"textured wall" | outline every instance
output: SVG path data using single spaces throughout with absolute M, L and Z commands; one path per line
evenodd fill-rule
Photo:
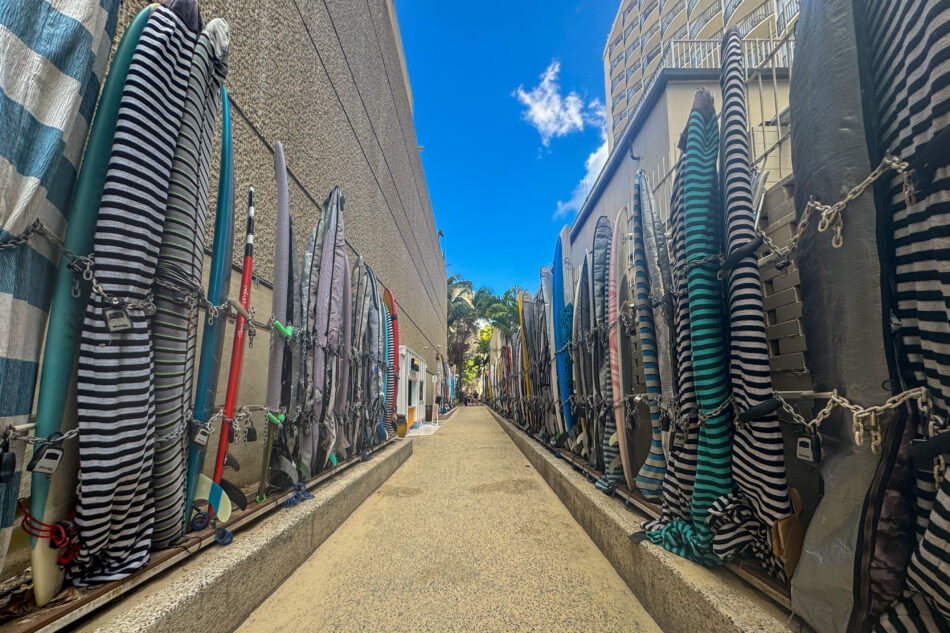
M 393 290 L 400 312 L 400 342 L 414 348 L 433 368 L 437 346 L 445 346 L 445 269 L 420 159 L 401 56 L 390 15 L 389 0 L 217 0 L 200 2 L 204 21 L 223 16 L 229 23 L 232 37 L 230 67 L 226 83 L 232 106 L 236 190 L 235 263 L 243 253 L 245 192 L 251 184 L 257 189 L 257 231 L 255 245 L 255 272 L 269 282 L 273 265 L 276 197 L 272 153 L 276 141 L 284 143 L 290 177 L 290 208 L 296 227 L 300 252 L 324 200 L 333 186 L 340 185 L 345 195 L 344 220 L 352 260 L 360 251 L 383 283 Z M 255 288 L 252 299 L 262 317 L 269 313 L 270 294 L 262 287 Z M 130 0 L 122 8 L 119 33 L 146 1 Z M 252 373 L 265 371 L 263 365 L 246 367 Z

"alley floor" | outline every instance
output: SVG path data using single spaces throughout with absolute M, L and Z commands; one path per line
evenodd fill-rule
M 414 438 L 413 456 L 377 491 L 245 621 L 238 633 L 323 631 L 358 632 L 538 631 L 657 632 L 661 631 L 603 555 L 484 407 L 460 407 L 434 435 Z

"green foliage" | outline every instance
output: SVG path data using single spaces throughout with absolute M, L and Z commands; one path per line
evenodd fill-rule
M 447 281 L 448 312 L 447 316 L 448 334 L 448 348 L 446 356 L 449 364 L 462 368 L 460 383 L 474 387 L 479 372 L 488 362 L 491 336 L 495 328 L 507 336 L 518 324 L 518 293 L 521 289 L 517 286 L 508 289 L 501 295 L 495 295 L 492 289 L 482 286 L 475 292 L 473 283 L 459 275 L 452 275 Z M 479 322 L 489 324 L 479 330 Z

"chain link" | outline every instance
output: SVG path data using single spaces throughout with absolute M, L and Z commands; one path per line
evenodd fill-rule
M 715 410 L 707 414 L 700 412 L 698 416 L 700 424 L 704 423 L 708 420 L 721 414 L 733 405 L 733 397 L 731 396 L 724 400 Z
M 817 227 L 819 233 L 833 230 L 832 246 L 837 249 L 843 246 L 843 212 L 851 202 L 855 200 L 880 178 L 892 170 L 903 178 L 903 192 L 908 206 L 915 201 L 915 192 L 910 176 L 909 164 L 888 153 L 876 168 L 860 183 L 849 191 L 841 201 L 831 205 L 822 204 L 813 198 L 807 203 L 798 222 L 797 230 L 787 245 L 780 247 L 763 232 L 759 232 L 768 248 L 782 260 L 790 260 L 797 251 L 798 244 L 809 224 L 812 217 L 816 212 L 820 215 Z

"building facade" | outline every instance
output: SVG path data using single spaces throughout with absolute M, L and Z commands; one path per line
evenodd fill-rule
M 768 42 L 783 38 L 798 13 L 800 0 L 624 0 L 617 13 L 603 53 L 607 116 L 608 144 L 611 151 L 644 102 L 663 67 L 681 67 L 683 54 L 696 56 L 695 63 L 701 65 L 705 47 L 688 46 L 686 42 L 709 42 L 707 50 L 720 39 L 726 28 L 736 26 L 746 41 L 764 52 L 769 46 Z

